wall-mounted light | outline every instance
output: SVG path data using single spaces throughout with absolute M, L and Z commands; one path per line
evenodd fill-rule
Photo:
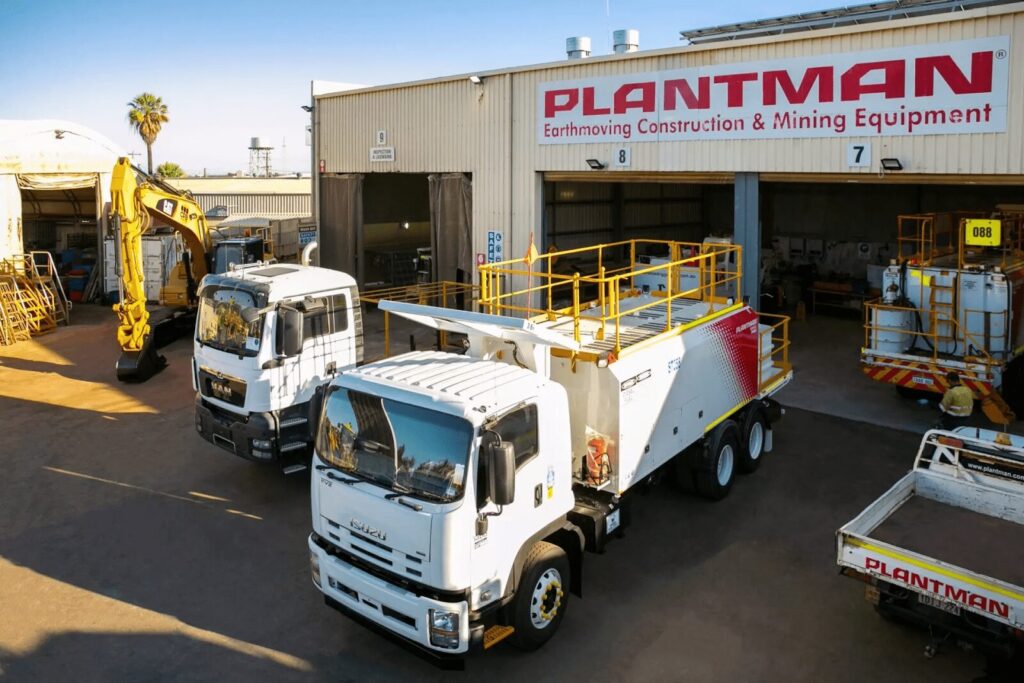
M 468 79 L 472 84 L 477 85 L 481 85 L 482 83 L 482 78 L 476 75 L 471 75 Z
M 409 230 L 410 228 L 410 224 L 408 221 L 404 221 L 399 224 L 399 227 L 404 230 Z
M 310 113 L 313 111 L 313 107 L 309 105 L 301 105 L 301 109 L 308 113 Z
M 596 159 L 586 159 L 587 165 L 593 170 L 600 170 L 605 169 L 607 165 Z
M 885 171 L 903 171 L 903 166 L 898 158 L 882 158 L 880 162 L 881 164 L 881 168 Z

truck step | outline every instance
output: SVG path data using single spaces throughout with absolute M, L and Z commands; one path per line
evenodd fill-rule
M 503 625 L 494 625 L 487 629 L 484 634 L 484 648 L 489 649 L 514 633 L 515 627 Z
M 288 475 L 304 471 L 309 467 L 304 464 L 294 464 L 283 468 L 282 472 L 286 475 Z

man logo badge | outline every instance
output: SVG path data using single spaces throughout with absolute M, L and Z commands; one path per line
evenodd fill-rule
M 350 519 L 350 526 L 355 530 L 377 539 L 381 541 L 385 541 L 387 537 L 386 532 L 369 526 L 355 518 Z
M 218 381 L 210 381 L 210 387 L 212 392 L 215 397 L 224 400 L 230 400 L 232 397 L 232 389 L 226 382 Z

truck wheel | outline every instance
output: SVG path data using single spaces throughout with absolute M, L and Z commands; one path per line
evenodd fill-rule
M 734 481 L 739 449 L 737 436 L 738 430 L 736 423 L 732 420 L 726 420 L 718 426 L 714 433 L 702 463 L 694 473 L 694 479 L 698 495 L 713 500 L 720 500 L 728 494 Z
M 760 466 L 767 437 L 767 422 L 762 411 L 757 406 L 752 406 L 746 413 L 743 424 L 742 434 L 737 465 L 741 473 L 750 473 L 754 471 Z
M 509 641 L 518 648 L 524 650 L 536 650 L 546 643 L 556 632 L 568 608 L 570 567 L 567 555 L 562 548 L 549 542 L 539 541 L 531 549 L 524 565 L 522 577 L 515 600 L 514 617 L 514 632 Z

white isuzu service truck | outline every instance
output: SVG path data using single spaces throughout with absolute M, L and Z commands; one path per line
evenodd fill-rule
M 953 432 L 931 431 L 924 436 L 912 470 L 837 533 L 838 563 L 843 574 L 867 583 L 865 597 L 884 617 L 901 619 L 929 627 L 932 637 L 924 652 L 931 657 L 946 639 L 970 643 L 989 655 L 1013 656 L 1024 651 L 1024 438 L 971 427 L 961 427 Z
M 444 664 L 460 665 L 465 654 L 478 646 L 488 647 L 507 637 L 525 650 L 539 647 L 552 637 L 565 615 L 570 592 L 580 595 L 584 551 L 598 552 L 628 524 L 628 492 L 666 465 L 683 486 L 715 500 L 729 493 L 736 471 L 753 471 L 771 446 L 771 425 L 782 411 L 769 397 L 790 380 L 785 319 L 767 326 L 750 307 L 716 295 L 724 281 L 740 275 L 718 270 L 722 250 L 739 250 L 733 245 L 696 246 L 700 255 L 678 259 L 680 243 L 667 243 L 671 261 L 649 267 L 638 260 L 642 246 L 638 241 L 592 248 L 580 261 L 598 264 L 595 276 L 557 275 L 550 258 L 569 259 L 588 249 L 481 267 L 481 311 L 469 312 L 384 301 L 381 308 L 438 329 L 467 335 L 466 353 L 414 352 L 359 367 L 332 381 L 323 400 L 311 485 L 313 532 L 308 540 L 314 582 L 330 606 Z M 678 283 L 681 270 L 700 269 L 700 284 L 681 292 L 672 285 L 655 294 L 634 287 L 634 278 L 664 269 L 667 283 Z M 596 297 L 581 304 L 581 291 Z M 504 292 L 519 281 L 525 289 Z
M 193 373 L 196 430 L 203 438 L 240 457 L 256 461 L 279 463 L 285 471 L 302 470 L 308 465 L 313 438 L 309 403 L 317 388 L 362 360 L 362 318 L 355 279 L 341 272 L 307 265 L 258 263 L 236 267 L 220 275 L 207 275 L 201 282 L 194 344 Z

